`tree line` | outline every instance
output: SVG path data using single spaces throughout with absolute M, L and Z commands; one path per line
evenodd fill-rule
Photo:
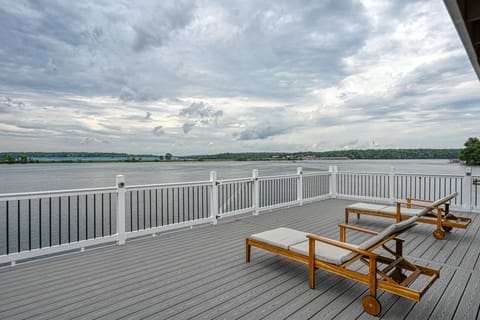
M 278 160 L 289 160 L 341 158 L 356 160 L 357 159 L 459 159 L 460 153 L 460 149 L 368 149 L 364 150 L 343 150 L 320 152 L 305 152 L 283 153 L 270 152 L 246 153 L 225 153 L 210 155 L 197 155 L 185 157 L 196 160 L 235 160 L 239 161 Z
M 128 162 L 153 161 L 160 161 L 164 160 L 168 161 L 172 160 L 172 154 L 167 152 L 164 156 L 160 155 L 145 154 L 135 155 L 124 153 L 87 152 L 0 152 L 0 163 L 5 163 L 10 164 L 19 163 L 24 164 L 29 163 L 52 162 L 64 162 L 68 163 L 79 162 L 95 162 L 99 161 Z M 97 160 L 100 158 L 104 158 L 107 160 Z

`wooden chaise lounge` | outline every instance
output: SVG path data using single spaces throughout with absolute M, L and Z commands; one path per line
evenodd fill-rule
M 349 222 L 349 214 L 356 214 L 359 220 L 360 215 L 368 215 L 395 219 L 399 221 L 411 218 L 413 216 L 418 216 L 417 222 L 436 225 L 436 230 L 432 233 L 436 239 L 442 240 L 445 236 L 445 231 L 449 231 L 453 228 L 459 228 L 466 229 L 471 222 L 470 218 L 456 216 L 451 213 L 449 202 L 459 194 L 456 192 L 435 201 L 407 198 L 406 202 L 397 202 L 395 206 L 388 206 L 379 204 L 361 203 L 355 203 L 346 207 L 345 212 L 345 223 Z
M 320 269 L 364 284 L 369 287 L 369 294 L 362 299 L 364 310 L 371 315 L 378 315 L 381 311 L 381 305 L 377 298 L 377 288 L 415 301 L 420 301 L 421 297 L 439 276 L 439 270 L 417 265 L 406 260 L 403 256 L 403 240 L 396 237 L 414 225 L 418 217 L 413 218 L 391 225 L 380 233 L 344 224 L 340 224 L 340 241 L 330 239 L 287 228 L 279 228 L 252 235 L 246 239 L 246 262 L 250 262 L 251 246 L 256 247 L 299 262 L 309 266 L 309 278 L 310 288 L 315 289 L 315 270 Z M 363 232 L 373 236 L 358 245 L 345 242 L 347 229 Z M 391 241 L 395 241 L 394 249 L 389 248 L 386 244 Z M 380 247 L 384 249 L 381 253 L 373 252 Z

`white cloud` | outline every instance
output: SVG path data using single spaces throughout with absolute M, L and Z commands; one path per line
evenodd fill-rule
M 51 2 L 40 5 L 30 2 L 18 1 L 0 6 L 0 126 L 0 150 L 17 150 L 54 151 L 69 150 L 135 152 L 167 152 L 185 154 L 211 152 L 326 150 L 342 148 L 391 147 L 460 147 L 468 137 L 479 134 L 474 116 L 479 110 L 480 93 L 479 85 L 448 15 L 441 1 L 338 1 L 334 2 L 256 1 L 143 1 L 133 3 L 126 1 Z

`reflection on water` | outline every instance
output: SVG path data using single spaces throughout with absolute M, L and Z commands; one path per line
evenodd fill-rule
M 386 172 L 393 166 L 399 172 L 464 175 L 465 166 L 443 160 L 338 160 L 332 161 L 319 160 L 315 161 L 301 161 L 291 162 L 281 161 L 235 162 L 231 161 L 213 162 L 119 163 L 97 163 L 1 165 L 0 170 L 1 183 L 0 188 L 0 193 L 27 192 L 34 191 L 99 187 L 113 186 L 116 174 L 125 174 L 128 185 L 196 181 L 204 181 L 209 180 L 209 172 L 215 170 L 219 179 L 226 179 L 251 176 L 253 169 L 258 169 L 261 176 L 296 173 L 296 167 L 302 167 L 305 172 L 328 170 L 329 165 L 337 165 L 339 170 L 347 170 L 377 172 Z M 473 167 L 473 175 L 480 175 L 480 167 Z

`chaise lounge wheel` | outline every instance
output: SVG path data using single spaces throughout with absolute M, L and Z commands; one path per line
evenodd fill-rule
M 445 236 L 445 232 L 441 230 L 435 230 L 433 233 L 434 237 L 439 240 L 443 240 Z
M 450 232 L 452 229 L 452 227 L 444 226 L 442 226 L 442 229 L 447 232 Z
M 365 311 L 371 315 L 376 316 L 381 313 L 381 305 L 379 301 L 374 297 L 370 295 L 368 295 L 363 298 L 362 303 Z

